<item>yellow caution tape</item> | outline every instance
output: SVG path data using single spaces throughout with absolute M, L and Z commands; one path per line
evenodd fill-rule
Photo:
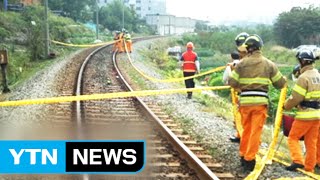
M 185 93 L 190 91 L 197 92 L 209 90 L 217 90 L 228 89 L 231 87 L 229 86 L 214 86 L 216 87 L 212 87 L 190 88 L 175 89 L 155 90 L 138 91 L 126 92 L 117 92 L 115 93 L 97 94 L 88 95 L 72 96 L 55 97 L 49 98 L 43 98 L 26 100 L 8 101 L 0 102 L 0 106 L 19 106 L 23 105 L 42 104 L 48 104 L 66 102 L 78 101 L 93 100 L 109 99 L 114 98 L 135 97 L 137 96 L 139 97 L 155 95 L 164 95 L 166 94 Z
M 241 115 L 238 108 L 238 100 L 237 93 L 234 88 L 231 88 L 231 96 L 232 100 L 233 110 L 234 119 L 237 131 L 239 133 L 240 137 L 242 137 L 243 129 L 241 122 Z
M 151 77 L 147 75 L 136 67 L 132 62 L 132 59 L 129 53 L 128 54 L 126 43 L 125 45 L 125 49 L 127 53 L 126 53 L 130 63 L 138 73 L 139 73 L 144 77 L 149 80 L 155 82 L 161 82 L 170 83 L 182 81 L 189 79 L 200 77 L 205 75 L 213 73 L 225 69 L 226 66 L 217 67 L 217 68 L 209 70 L 209 71 L 195 75 L 187 77 L 180 78 L 164 79 L 159 79 Z
M 278 104 L 276 116 L 275 121 L 275 127 L 274 131 L 273 138 L 272 142 L 271 142 L 269 150 L 270 150 L 267 155 L 267 162 L 268 164 L 272 164 L 272 160 L 275 152 L 275 147 L 278 140 L 279 133 L 281 129 L 282 120 L 283 112 L 283 107 L 286 99 L 287 89 L 287 85 L 285 85 L 285 86 L 281 91 Z
M 287 90 L 287 85 L 285 85 L 285 86 L 281 91 L 276 115 L 275 124 L 272 142 L 270 144 L 267 153 L 263 156 L 262 160 L 257 163 L 254 170 L 244 179 L 249 180 L 255 180 L 258 178 L 262 171 L 264 167 L 267 162 L 272 161 L 274 155 L 275 147 L 276 144 L 278 140 L 278 135 L 279 133 L 282 120 L 282 118 L 283 106 L 285 101 Z
M 274 179 L 277 180 L 313 180 L 313 178 L 305 177 L 298 177 L 290 178 L 286 177 L 284 178 L 283 176 L 282 178 Z
M 303 169 L 298 168 L 297 170 L 300 172 L 301 172 L 306 175 L 317 180 L 320 179 L 320 175 L 315 174 L 311 172 L 308 172 Z M 273 157 L 273 160 L 277 162 L 286 166 L 288 166 L 291 164 L 289 163 L 284 161 L 279 159 L 280 158 Z M 267 151 L 263 150 L 261 150 L 258 152 L 264 155 L 268 154 L 267 153 Z M 280 157 L 284 157 L 281 155 L 284 153 L 280 152 L 276 152 L 275 154 Z
M 117 41 L 111 41 L 102 43 L 90 44 L 83 45 L 75 44 L 70 44 L 57 41 L 52 40 L 50 41 L 56 44 L 67 46 L 72 47 L 84 47 L 82 48 L 90 47 L 94 47 L 106 45 L 115 43 Z

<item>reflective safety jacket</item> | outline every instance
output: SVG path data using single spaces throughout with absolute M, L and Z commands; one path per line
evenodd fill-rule
M 292 90 L 292 93 L 288 100 L 287 100 L 285 104 L 284 109 L 289 110 L 297 106 L 298 110 L 296 113 L 295 119 L 300 120 L 320 120 L 320 75 L 317 69 L 314 68 L 313 65 L 307 65 L 300 70 L 301 74 L 298 78 L 297 81 Z
M 131 35 L 128 33 L 127 32 L 124 36 L 125 41 L 131 41 Z
M 254 51 L 253 53 L 246 56 L 240 61 L 232 72 L 228 82 L 229 85 L 238 90 L 240 90 L 239 97 L 240 95 L 240 105 L 244 106 L 253 105 L 268 105 L 268 94 L 269 86 L 271 83 L 274 87 L 279 89 L 284 87 L 286 81 L 274 63 L 263 56 L 262 57 L 261 51 Z
M 196 63 L 194 62 L 198 60 L 197 52 L 196 54 L 195 52 L 191 50 L 187 50 L 187 51 L 183 53 L 180 59 L 182 62 L 183 60 L 183 71 L 186 72 L 196 72 L 197 70 Z

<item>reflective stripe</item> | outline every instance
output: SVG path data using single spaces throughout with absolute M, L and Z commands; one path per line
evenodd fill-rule
M 272 82 L 275 82 L 279 80 L 282 76 L 282 75 L 278 70 L 278 72 L 275 76 L 271 78 Z
M 234 71 L 232 71 L 231 75 L 231 79 L 232 78 L 237 81 L 239 81 L 239 74 Z
M 313 91 L 311 92 L 307 92 L 305 98 L 305 99 L 309 99 L 320 98 L 320 91 Z
M 305 96 L 307 92 L 307 90 L 296 84 L 295 85 L 292 90 L 303 96 Z
M 240 103 L 241 105 L 250 104 L 268 104 L 268 99 L 266 97 L 252 96 L 243 96 L 245 97 L 240 97 Z
M 313 111 L 298 111 L 296 114 L 295 118 L 298 119 L 320 119 L 320 110 L 315 110 Z
M 249 95 L 255 96 L 253 95 L 264 96 L 268 97 L 268 93 L 260 91 L 247 91 L 245 92 L 241 92 L 240 96 L 244 95 L 243 96 L 248 95 L 251 96 Z
M 240 78 L 239 80 L 241 85 L 242 84 L 258 84 L 269 85 L 271 83 L 270 79 L 266 78 Z
M 187 63 L 191 64 L 195 64 L 195 61 L 184 61 L 184 64 L 189 64 Z
M 183 72 L 196 72 L 196 70 L 192 69 L 184 69 Z

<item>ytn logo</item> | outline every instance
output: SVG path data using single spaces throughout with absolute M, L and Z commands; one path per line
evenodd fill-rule
M 58 160 L 57 157 L 57 149 L 53 149 L 51 154 L 47 149 L 22 149 L 18 152 L 14 149 L 9 149 L 10 152 L 13 157 L 15 166 L 20 164 L 20 159 L 22 155 L 27 153 L 28 154 L 23 156 L 30 156 L 30 165 L 35 165 L 37 161 L 37 153 L 39 154 L 40 152 L 41 156 L 41 164 L 45 165 L 46 163 L 47 165 L 47 159 L 52 163 L 50 164 L 56 165 Z
M 144 142 L 66 142 L 66 172 L 82 172 L 84 171 L 89 172 L 136 172 L 142 169 L 144 164 Z
M 44 141 L 4 141 L 0 141 L 0 152 L 1 156 L 0 161 L 0 173 L 5 174 L 17 173 L 21 174 L 32 173 L 68 174 L 83 173 L 90 174 L 94 173 L 107 174 L 138 173 L 144 167 L 146 155 L 145 154 L 145 141 L 64 141 L 60 140 Z

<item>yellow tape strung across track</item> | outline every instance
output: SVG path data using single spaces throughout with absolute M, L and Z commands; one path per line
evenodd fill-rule
M 298 168 L 297 170 L 308 176 L 317 180 L 319 180 L 320 179 L 320 175 L 315 174 L 310 172 L 308 172 L 303 169 Z M 289 163 L 284 161 L 274 156 L 273 159 L 275 161 L 286 166 L 288 166 L 291 164 Z M 262 148 L 259 152 L 260 154 L 265 155 L 267 154 L 267 151 L 266 150 L 262 150 Z M 278 157 L 282 157 L 283 155 L 283 153 L 281 152 L 277 152 L 275 153 Z
M 197 74 L 193 76 L 185 77 L 181 78 L 163 79 L 159 79 L 151 77 L 147 75 L 136 67 L 132 62 L 132 59 L 129 54 L 127 48 L 126 43 L 125 45 L 125 49 L 127 53 L 126 53 L 130 63 L 138 73 L 139 73 L 144 77 L 149 80 L 155 82 L 161 82 L 170 83 L 182 81 L 189 79 L 200 77 L 205 75 L 213 73 L 225 69 L 226 66 L 216 67 L 218 68 L 213 69 L 203 73 Z
M 240 137 L 242 137 L 243 129 L 241 122 L 241 115 L 238 108 L 238 99 L 237 94 L 234 88 L 231 88 L 231 94 L 233 110 L 234 119 L 237 131 L 239 133 Z
M 209 90 L 217 90 L 228 89 L 231 87 L 229 86 L 214 86 L 216 87 L 212 87 L 190 88 L 173 89 L 157 90 L 147 90 L 143 91 L 121 92 L 112 93 L 100 94 L 84 95 L 76 96 L 64 96 L 62 97 L 44 98 L 26 100 L 8 101 L 0 102 L 0 107 L 3 106 L 19 106 L 23 105 L 42 104 L 48 104 L 66 102 L 78 101 L 93 100 L 109 99 L 114 98 L 135 97 L 136 96 L 140 97 L 145 96 L 158 95 L 162 95 L 180 93 L 185 93 L 191 91 L 195 92 L 199 92 Z
M 56 44 L 67 46 L 72 47 L 84 47 L 82 48 L 90 47 L 94 47 L 106 45 L 111 44 L 117 42 L 115 41 L 111 41 L 102 43 L 92 44 L 80 45 L 74 44 L 70 44 L 57 41 L 52 40 L 50 41 Z
M 273 162 L 272 161 L 274 154 L 275 150 L 275 146 L 278 140 L 278 137 L 281 125 L 282 119 L 283 106 L 286 98 L 287 89 L 287 85 L 285 85 L 285 86 L 281 91 L 276 115 L 274 132 L 272 141 L 269 146 L 267 153 L 263 156 L 262 160 L 256 164 L 255 169 L 244 179 L 249 180 L 255 180 L 258 178 L 262 171 L 264 167 L 267 162 L 270 163 L 269 161 Z

